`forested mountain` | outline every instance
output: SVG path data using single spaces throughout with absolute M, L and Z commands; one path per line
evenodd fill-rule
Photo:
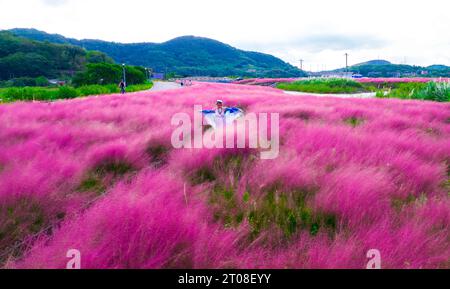
M 18 37 L 7 31 L 0 31 L 0 80 L 25 77 L 38 77 L 43 76 L 49 78 L 60 78 L 71 77 L 76 73 L 83 70 L 88 63 L 100 63 L 102 62 L 113 63 L 112 59 L 102 52 L 89 51 L 77 46 L 66 44 L 56 44 L 48 42 L 35 41 L 22 37 Z
M 244 51 L 212 39 L 190 36 L 179 37 L 163 43 L 144 43 L 126 44 L 94 40 L 80 40 L 69 38 L 56 34 L 49 34 L 33 29 L 14 29 L 9 30 L 16 35 L 26 37 L 30 39 L 62 44 L 70 44 L 79 46 L 89 50 L 96 50 L 101 51 L 112 57 L 117 62 L 148 67 L 157 72 L 175 73 L 182 76 L 197 76 L 201 75 L 216 76 L 228 76 L 232 75 L 239 76 L 264 77 L 288 77 L 305 76 L 304 72 L 293 66 L 271 55 L 255 52 Z

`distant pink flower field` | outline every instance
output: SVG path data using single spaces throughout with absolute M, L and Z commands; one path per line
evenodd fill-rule
M 249 79 L 244 79 L 239 81 L 235 81 L 234 84 L 257 85 L 269 85 L 274 83 L 293 82 L 297 80 L 300 80 L 300 78 L 251 78 Z
M 9 268 L 66 268 L 68 249 L 81 251 L 81 268 L 366 268 L 368 249 L 380 250 L 382 268 L 450 268 L 450 213 L 449 184 L 450 162 L 450 104 L 390 99 L 347 99 L 289 95 L 269 87 L 227 84 L 195 83 L 192 87 L 176 90 L 109 95 L 49 103 L 15 103 L 0 106 L 0 265 Z M 175 113 L 184 112 L 194 116 L 194 103 L 210 109 L 218 98 L 224 100 L 225 105 L 242 107 L 246 112 L 280 113 L 280 154 L 276 160 L 260 160 L 255 149 L 173 149 L 171 143 L 171 118 Z
M 449 82 L 450 80 L 449 78 L 421 78 L 415 77 L 417 78 L 357 78 L 352 80 L 362 83 L 372 83 L 376 84 L 385 83 L 425 83 L 433 81 L 436 82 Z M 249 78 L 251 79 L 246 79 L 234 82 L 234 84 L 257 85 L 270 85 L 276 83 L 293 82 L 298 80 L 302 80 L 302 78 Z
M 416 77 L 418 78 L 366 78 L 354 79 L 357 81 L 361 83 L 425 83 L 433 81 L 436 82 L 446 82 L 450 81 L 450 79 L 448 78 L 443 77 L 439 78 L 422 78 Z

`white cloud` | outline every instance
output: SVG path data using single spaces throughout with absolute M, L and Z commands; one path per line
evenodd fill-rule
M 310 66 L 315 70 L 319 67 L 335 68 L 343 65 L 343 53 L 350 52 L 350 62 L 355 63 L 380 57 L 396 62 L 407 61 L 415 64 L 424 65 L 439 63 L 450 65 L 450 45 L 449 41 L 450 21 L 447 14 L 449 5 L 447 0 L 421 0 L 399 1 L 385 0 L 371 1 L 349 0 L 338 1 L 330 0 L 301 1 L 295 0 L 234 0 L 222 1 L 200 0 L 185 1 L 181 0 L 152 1 L 140 0 L 14 0 L 0 0 L 3 15 L 0 19 L 0 28 L 32 27 L 52 33 L 57 33 L 76 38 L 94 38 L 122 42 L 159 42 L 183 35 L 195 35 L 213 38 L 241 48 L 271 53 L 297 65 L 300 58 L 305 59 L 306 69 Z
M 50 6 L 61 6 L 66 4 L 70 1 L 68 0 L 40 0 L 45 4 L 46 4 Z

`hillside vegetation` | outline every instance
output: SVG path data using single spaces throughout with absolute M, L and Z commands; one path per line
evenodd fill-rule
M 44 32 L 32 29 L 14 29 L 10 31 L 17 35 L 37 40 L 76 45 L 91 50 L 101 51 L 112 57 L 116 62 L 149 67 L 158 72 L 164 72 L 184 76 L 239 76 L 262 77 L 300 77 L 306 75 L 303 71 L 271 55 L 255 52 L 244 51 L 218 41 L 202 37 L 188 36 L 179 37 L 163 43 L 142 43 L 126 44 L 109 42 L 98 40 L 79 40 L 68 38 L 55 34 L 48 34 Z
M 114 61 L 102 52 L 88 51 L 80 47 L 64 44 L 56 44 L 31 40 L 25 38 L 14 36 L 11 32 L 0 31 L 0 80 L 4 80 L 22 78 L 35 78 L 40 77 L 65 79 L 84 69 L 88 63 L 98 63 L 102 62 L 111 63 Z
M 433 65 L 426 67 L 412 65 L 402 64 L 394 64 L 384 60 L 373 60 L 366 62 L 362 63 L 351 66 L 347 69 L 351 72 L 355 73 L 360 74 L 365 77 L 408 77 L 412 76 L 435 77 L 450 77 L 450 67 L 443 65 Z M 346 71 L 346 68 L 342 68 L 334 71 L 338 72 Z
M 0 89 L 0 102 L 9 102 L 19 100 L 25 101 L 30 100 L 50 100 L 97 94 L 105 94 L 118 92 L 117 84 L 122 80 L 124 71 L 129 92 L 144 89 L 148 89 L 151 84 L 147 84 L 148 72 L 144 67 L 126 65 L 125 67 L 114 63 L 112 59 L 102 52 L 86 50 L 82 48 L 68 44 L 60 44 L 31 40 L 21 37 L 15 36 L 9 32 L 0 31 L 0 87 L 5 89 Z M 57 80 L 50 82 L 52 78 Z

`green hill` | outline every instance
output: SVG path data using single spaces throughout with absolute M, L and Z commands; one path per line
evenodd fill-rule
M 374 65 L 389 65 L 393 63 L 390 62 L 385 60 L 381 60 L 377 59 L 378 60 L 372 60 L 365 62 L 354 65 L 355 66 Z
M 450 68 L 449 66 L 441 65 L 431 65 L 427 67 L 427 69 L 438 70 L 448 70 Z
M 417 66 L 413 65 L 399 64 L 393 64 L 388 61 L 384 60 L 373 60 L 355 65 L 349 67 L 349 71 L 355 73 L 360 74 L 365 77 L 450 77 L 450 67 L 443 65 L 434 65 L 426 67 Z M 342 72 L 346 70 L 346 68 L 342 68 L 332 71 L 334 72 Z
M 0 80 L 5 80 L 14 78 L 33 77 L 61 78 L 62 79 L 71 77 L 76 73 L 85 69 L 88 63 L 112 62 L 114 61 L 102 52 L 88 51 L 80 47 L 66 44 L 57 44 L 32 40 L 22 37 L 18 37 L 7 31 L 0 31 Z
M 297 77 L 306 75 L 303 71 L 271 55 L 255 52 L 244 51 L 218 41 L 202 37 L 188 36 L 179 37 L 163 43 L 142 43 L 126 44 L 96 40 L 80 40 L 69 38 L 56 34 L 50 34 L 33 29 L 14 29 L 9 30 L 16 35 L 26 37 L 30 39 L 62 44 L 70 44 L 79 46 L 89 50 L 96 50 L 101 51 L 112 57 L 117 62 L 148 67 L 158 72 L 169 72 L 184 76 L 231 76 L 229 75 L 256 77 Z

